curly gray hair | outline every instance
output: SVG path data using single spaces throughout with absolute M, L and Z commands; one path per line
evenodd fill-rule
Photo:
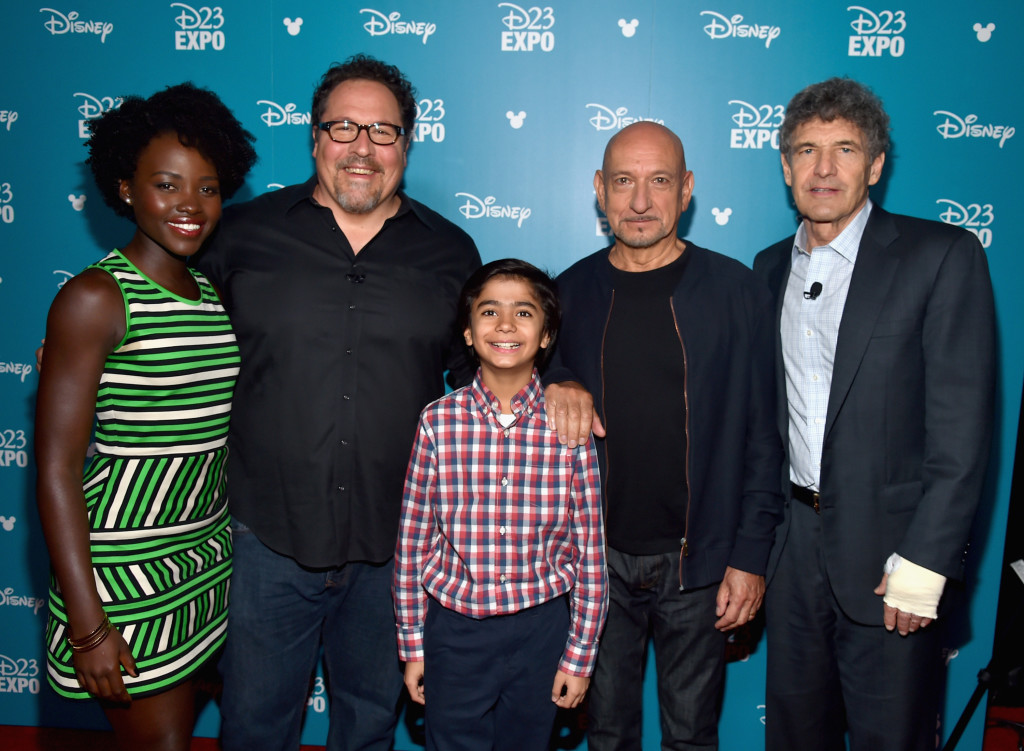
M 787 106 L 785 118 L 780 130 L 780 151 L 788 160 L 791 153 L 793 135 L 798 127 L 807 121 L 817 118 L 827 123 L 841 117 L 857 126 L 865 136 L 871 161 L 890 149 L 889 118 L 884 109 L 881 101 L 869 88 L 852 79 L 834 77 L 808 86 L 794 96 Z

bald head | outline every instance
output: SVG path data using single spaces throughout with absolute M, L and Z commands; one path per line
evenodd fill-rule
M 610 158 L 620 151 L 627 153 L 639 147 L 647 149 L 663 150 L 666 157 L 676 160 L 681 173 L 686 172 L 684 147 L 680 138 L 672 131 L 663 125 L 648 121 L 640 121 L 632 124 L 617 132 L 608 142 L 604 154 L 602 169 L 607 172 Z
M 693 174 L 686 170 L 682 141 L 671 130 L 657 123 L 645 121 L 630 125 L 614 135 L 606 147 L 602 168 L 595 173 L 594 186 L 599 204 L 616 239 L 613 263 L 625 261 L 620 267 L 630 271 L 630 261 L 658 263 L 669 262 L 680 254 L 684 246 L 676 237 L 680 215 L 687 209 L 693 189 Z

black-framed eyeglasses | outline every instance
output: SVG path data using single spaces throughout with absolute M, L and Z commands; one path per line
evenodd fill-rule
M 360 131 L 365 130 L 371 142 L 378 145 L 393 145 L 399 137 L 405 135 L 405 128 L 391 123 L 381 122 L 369 124 L 361 124 L 348 120 L 340 120 L 318 123 L 317 127 L 327 133 L 333 141 L 341 143 L 351 143 L 357 139 Z

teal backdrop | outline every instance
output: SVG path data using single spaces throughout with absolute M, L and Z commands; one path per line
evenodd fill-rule
M 1024 113 L 1024 5 L 1017 0 L 961 2 L 938 0 L 781 1 L 777 0 L 558 0 L 538 5 L 490 0 L 224 0 L 211 5 L 155 0 L 7 0 L 0 11 L 0 314 L 5 323 L 0 334 L 0 724 L 102 727 L 103 719 L 95 705 L 60 700 L 45 684 L 42 651 L 48 560 L 34 505 L 33 415 L 37 376 L 32 366 L 49 304 L 63 281 L 130 237 L 132 227 L 103 206 L 83 165 L 86 122 L 130 94 L 143 94 L 188 79 L 217 91 L 256 137 L 260 161 L 236 201 L 312 175 L 309 101 L 319 75 L 333 62 L 363 51 L 400 66 L 418 87 L 419 112 L 405 182 L 407 192 L 457 223 L 474 237 L 485 260 L 517 255 L 555 272 L 609 242 L 591 184 L 606 141 L 616 130 L 638 119 L 656 119 L 681 134 L 697 184 L 681 232 L 697 243 L 750 263 L 758 250 L 794 231 L 796 217 L 780 171 L 777 141 L 785 104 L 799 88 L 830 76 L 847 75 L 867 83 L 882 97 L 892 118 L 894 147 L 873 197 L 889 210 L 957 224 L 977 233 L 988 253 L 998 306 L 1001 364 L 994 454 L 987 489 L 973 535 L 966 586 L 951 593 L 966 605 L 949 624 L 949 676 L 943 738 L 956 720 L 991 652 L 1022 377 L 1022 223 L 1012 212 L 1020 210 Z M 723 749 L 763 748 L 765 639 L 755 630 L 738 634 L 731 648 L 721 732 Z M 326 731 L 325 699 L 319 679 L 311 691 L 304 740 L 322 744 Z M 652 670 L 646 682 L 645 749 L 660 746 Z M 198 735 L 218 733 L 217 705 L 211 701 L 199 718 Z M 417 749 L 415 721 L 401 723 L 396 747 Z M 576 717 L 563 730 L 562 746 L 583 748 Z M 962 748 L 980 748 L 981 722 L 975 717 Z

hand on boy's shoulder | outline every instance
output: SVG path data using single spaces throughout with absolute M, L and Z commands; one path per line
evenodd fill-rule
M 549 428 L 556 431 L 562 444 L 574 448 L 578 445 L 586 444 L 592 431 L 595 436 L 602 437 L 606 434 L 603 425 L 594 409 L 592 395 L 579 383 L 572 381 L 549 384 L 545 390 L 545 409 Z

